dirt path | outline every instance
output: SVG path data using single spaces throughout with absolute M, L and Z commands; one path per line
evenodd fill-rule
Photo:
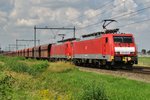
M 99 74 L 104 74 L 111 75 L 115 76 L 122 77 L 134 80 L 136 80 L 144 82 L 150 83 L 150 74 L 145 74 L 137 73 L 133 73 L 129 71 L 129 72 L 118 70 L 116 70 L 112 71 L 114 70 L 109 70 L 101 69 L 93 68 L 79 67 L 79 68 L 81 71 L 92 72 Z

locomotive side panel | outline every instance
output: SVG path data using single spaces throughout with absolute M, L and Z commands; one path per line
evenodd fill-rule
M 87 40 L 83 41 L 78 41 L 73 43 L 73 46 L 74 58 L 78 58 L 89 59 L 105 59 L 107 58 L 103 58 L 104 53 L 103 55 L 102 53 L 103 47 L 102 39 L 103 40 L 102 38 L 98 38 L 98 39 Z
M 66 58 L 66 54 L 65 56 L 66 50 L 66 45 L 64 44 L 60 44 L 56 45 L 58 44 L 53 44 L 51 50 L 51 52 L 50 53 L 52 58 Z
M 73 43 L 71 42 L 64 42 L 66 43 L 57 44 L 53 44 L 51 50 L 50 55 L 51 53 L 51 58 L 55 59 L 56 60 L 62 60 L 60 59 L 65 60 L 71 60 L 73 56 L 73 47 L 72 49 Z
M 66 45 L 66 50 L 65 54 L 68 60 L 71 59 L 72 59 L 73 55 L 73 42 L 67 42 Z

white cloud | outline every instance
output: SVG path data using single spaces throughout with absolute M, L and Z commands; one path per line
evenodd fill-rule
M 99 14 L 101 12 L 98 10 L 90 9 L 84 12 L 84 16 L 85 15 L 88 17 L 86 18 L 90 18 L 95 16 Z
M 125 13 L 127 13 L 135 11 L 138 6 L 137 5 L 135 1 L 133 0 L 115 0 L 114 3 L 115 8 L 113 12 L 112 11 L 112 16 L 114 16 L 118 14 Z
M 80 13 L 77 9 L 71 8 L 67 8 L 66 12 L 65 13 L 66 15 L 69 20 L 72 19 L 77 18 L 80 14 Z
M 6 12 L 0 11 L 0 28 L 3 29 L 5 28 L 3 27 L 7 25 L 7 20 L 8 20 L 7 16 L 8 16 Z
M 74 2 L 79 2 L 81 0 L 59 0 L 57 1 L 69 2 L 76 3 Z
M 35 21 L 31 19 L 17 19 L 17 25 L 22 26 L 31 26 L 35 25 Z

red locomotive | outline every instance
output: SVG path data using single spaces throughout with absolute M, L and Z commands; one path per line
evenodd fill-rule
M 113 29 L 115 30 L 107 30 L 104 32 L 98 32 L 82 36 L 83 39 L 79 39 L 73 38 L 60 41 L 57 42 L 59 43 L 43 45 L 36 47 L 26 49 L 17 51 L 18 52 L 9 53 L 9 55 L 13 54 L 11 55 L 23 56 L 27 58 L 32 58 L 34 57 L 38 59 L 48 59 L 52 61 L 65 60 L 69 60 L 73 61 L 76 65 L 83 65 L 88 66 L 86 65 L 91 65 L 99 67 L 104 67 L 111 68 L 118 65 L 125 65 L 130 68 L 132 68 L 132 65 L 138 63 L 137 56 L 137 50 L 134 39 L 133 35 L 131 34 L 120 33 L 120 34 L 117 33 L 118 29 Z M 106 26 L 104 22 L 103 28 L 106 29 Z M 113 20 L 105 20 L 105 22 L 108 21 L 115 21 Z
M 102 34 L 99 37 L 92 39 L 78 41 L 74 41 L 73 44 L 73 58 L 77 64 L 92 64 L 100 66 L 107 65 L 109 65 L 106 67 L 113 67 L 113 65 L 121 65 L 123 64 L 129 66 L 127 67 L 132 67 L 133 64 L 137 64 L 137 52 L 136 47 L 133 36 L 132 34 L 114 34 L 110 33 L 104 34 L 100 33 L 96 33 L 92 35 L 98 34 Z

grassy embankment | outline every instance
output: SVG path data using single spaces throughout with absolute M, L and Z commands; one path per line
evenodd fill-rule
M 143 66 L 150 67 L 150 57 L 139 57 L 138 60 L 138 66 Z
M 115 77 L 107 75 L 101 75 L 93 73 L 87 72 L 82 72 L 78 70 L 75 66 L 68 63 L 59 62 L 55 63 L 50 63 L 46 61 L 42 61 L 32 60 L 31 59 L 27 60 L 23 58 L 14 58 L 2 57 L 1 55 L 0 60 L 0 100 L 10 99 L 17 100 L 42 100 L 40 99 L 49 100 L 103 100 L 137 100 L 148 100 L 150 97 L 150 84 L 126 79 L 124 78 Z

